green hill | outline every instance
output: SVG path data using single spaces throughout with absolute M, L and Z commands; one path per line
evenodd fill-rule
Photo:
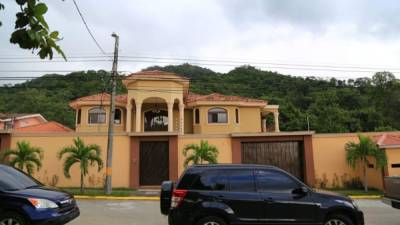
M 217 73 L 211 70 L 187 64 L 177 66 L 151 67 L 145 70 L 157 69 L 177 73 L 191 78 L 191 91 L 202 94 L 214 92 L 231 95 L 237 95 L 268 100 L 269 104 L 280 104 L 280 115 L 281 131 L 307 130 L 307 116 L 310 123 L 310 129 L 321 133 L 344 132 L 371 131 L 400 129 L 400 84 L 390 72 L 377 72 L 372 79 L 364 78 L 353 80 L 345 80 L 292 77 L 272 72 L 259 70 L 250 66 L 239 67 L 227 73 Z M 69 108 L 68 102 L 75 98 L 100 92 L 109 86 L 109 74 L 104 71 L 88 71 L 86 72 L 75 72 L 64 76 L 55 74 L 45 76 L 17 85 L 0 88 L 0 112 L 40 113 L 50 120 L 58 121 L 73 128 L 75 118 L 73 110 Z M 118 93 L 127 92 L 120 83 Z

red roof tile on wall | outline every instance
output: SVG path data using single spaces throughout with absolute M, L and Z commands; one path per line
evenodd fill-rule
M 110 94 L 106 93 L 100 93 L 98 94 L 92 95 L 79 98 L 73 101 L 100 101 L 109 102 L 111 98 Z M 121 94 L 123 95 L 117 95 L 116 97 L 116 101 L 122 103 L 126 103 L 127 101 L 127 95 L 125 94 Z
M 233 101 L 248 102 L 267 103 L 266 101 L 258 99 L 246 98 L 247 97 L 235 96 L 223 95 L 219 93 L 214 93 L 207 95 L 201 95 L 193 93 L 190 92 L 187 96 L 186 98 L 186 102 L 206 101 Z
M 50 121 L 50 122 L 43 123 L 35 125 L 25 127 L 17 128 L 14 130 L 17 132 L 72 132 L 73 130 L 61 124 L 54 121 Z
M 376 142 L 378 146 L 400 146 L 400 135 L 385 133 L 383 134 L 378 136 L 374 136 L 373 138 L 375 142 Z

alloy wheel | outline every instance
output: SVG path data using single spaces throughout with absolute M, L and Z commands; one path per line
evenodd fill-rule
M 346 225 L 346 223 L 339 219 L 332 219 L 328 220 L 325 224 L 326 225 Z
M 18 221 L 13 218 L 8 218 L 4 219 L 0 221 L 0 225 L 20 225 L 19 221 Z
M 212 221 L 211 222 L 207 222 L 203 224 L 205 225 L 219 225 L 219 223 Z

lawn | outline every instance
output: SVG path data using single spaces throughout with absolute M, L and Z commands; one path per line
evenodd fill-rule
M 383 194 L 383 192 L 379 190 L 375 189 L 371 189 L 367 192 L 361 189 L 329 189 L 327 190 L 335 192 L 340 193 L 347 196 L 373 196 L 377 195 L 382 196 Z
M 80 189 L 78 188 L 59 188 L 65 191 L 74 195 L 78 195 L 97 196 L 101 196 L 105 195 L 104 190 L 103 188 L 85 188 L 85 192 L 82 194 L 80 193 Z M 121 197 L 132 196 L 136 195 L 137 191 L 135 189 L 119 188 L 113 188 L 111 196 L 116 196 Z

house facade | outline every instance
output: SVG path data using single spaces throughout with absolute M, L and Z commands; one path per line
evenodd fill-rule
M 169 179 L 176 180 L 183 169 L 183 161 L 182 150 L 186 144 L 197 144 L 202 140 L 208 140 L 210 144 L 214 145 L 220 150 L 219 161 L 229 163 L 261 163 L 277 165 L 290 171 L 303 180 L 311 184 L 313 183 L 312 149 L 311 140 L 312 132 L 280 132 L 279 125 L 279 105 L 270 105 L 267 101 L 236 96 L 228 96 L 217 93 L 206 95 L 195 94 L 189 91 L 190 82 L 188 78 L 172 73 L 157 71 L 146 71 L 132 74 L 123 78 L 123 83 L 127 89 L 127 94 L 116 96 L 116 106 L 114 122 L 114 130 L 119 136 L 128 138 L 129 153 L 126 157 L 129 169 L 129 186 L 133 188 L 159 185 L 164 180 Z M 82 135 L 89 134 L 103 134 L 108 130 L 110 99 L 110 95 L 106 93 L 101 93 L 79 98 L 71 102 L 70 106 L 76 110 L 76 133 Z M 267 123 L 267 116 L 273 118 L 273 122 Z M 120 151 L 117 147 L 114 152 Z
M 158 187 L 165 180 L 177 180 L 184 169 L 184 157 L 182 153 L 183 148 L 189 144 L 199 144 L 202 139 L 219 148 L 218 163 L 246 163 L 274 165 L 291 173 L 311 186 L 320 187 L 342 187 L 361 177 L 362 173 L 361 167 L 354 170 L 346 163 L 346 152 L 343 146 L 350 141 L 358 142 L 357 133 L 331 134 L 318 134 L 308 131 L 282 132 L 279 128 L 279 105 L 270 105 L 267 101 L 236 96 L 228 96 L 216 93 L 202 95 L 189 92 L 190 80 L 176 74 L 157 71 L 146 71 L 132 74 L 124 78 L 123 82 L 128 93 L 116 96 L 116 108 L 114 122 L 114 133 L 112 180 L 113 187 L 136 188 Z M 79 137 L 87 144 L 96 144 L 101 147 L 103 161 L 107 159 L 107 134 L 109 119 L 110 96 L 106 93 L 80 97 L 69 103 L 76 112 L 76 129 L 73 131 L 55 122 L 44 122 L 34 125 L 12 129 L 0 129 L 0 152 L 8 148 L 15 148 L 19 141 L 27 141 L 33 146 L 42 148 L 44 152 L 42 169 L 33 175 L 45 184 L 63 187 L 78 187 L 80 182 L 78 164 L 71 168 L 72 179 L 66 179 L 63 174 L 63 162 L 58 159 L 57 154 L 64 147 L 72 145 L 74 138 Z M 389 163 L 383 170 L 377 169 L 372 159 L 367 171 L 370 187 L 383 188 L 383 175 L 400 175 L 400 132 L 364 133 L 373 138 L 381 149 L 387 153 Z M 87 187 L 103 187 L 105 170 L 97 171 L 95 167 L 89 167 L 89 175 L 84 179 Z

